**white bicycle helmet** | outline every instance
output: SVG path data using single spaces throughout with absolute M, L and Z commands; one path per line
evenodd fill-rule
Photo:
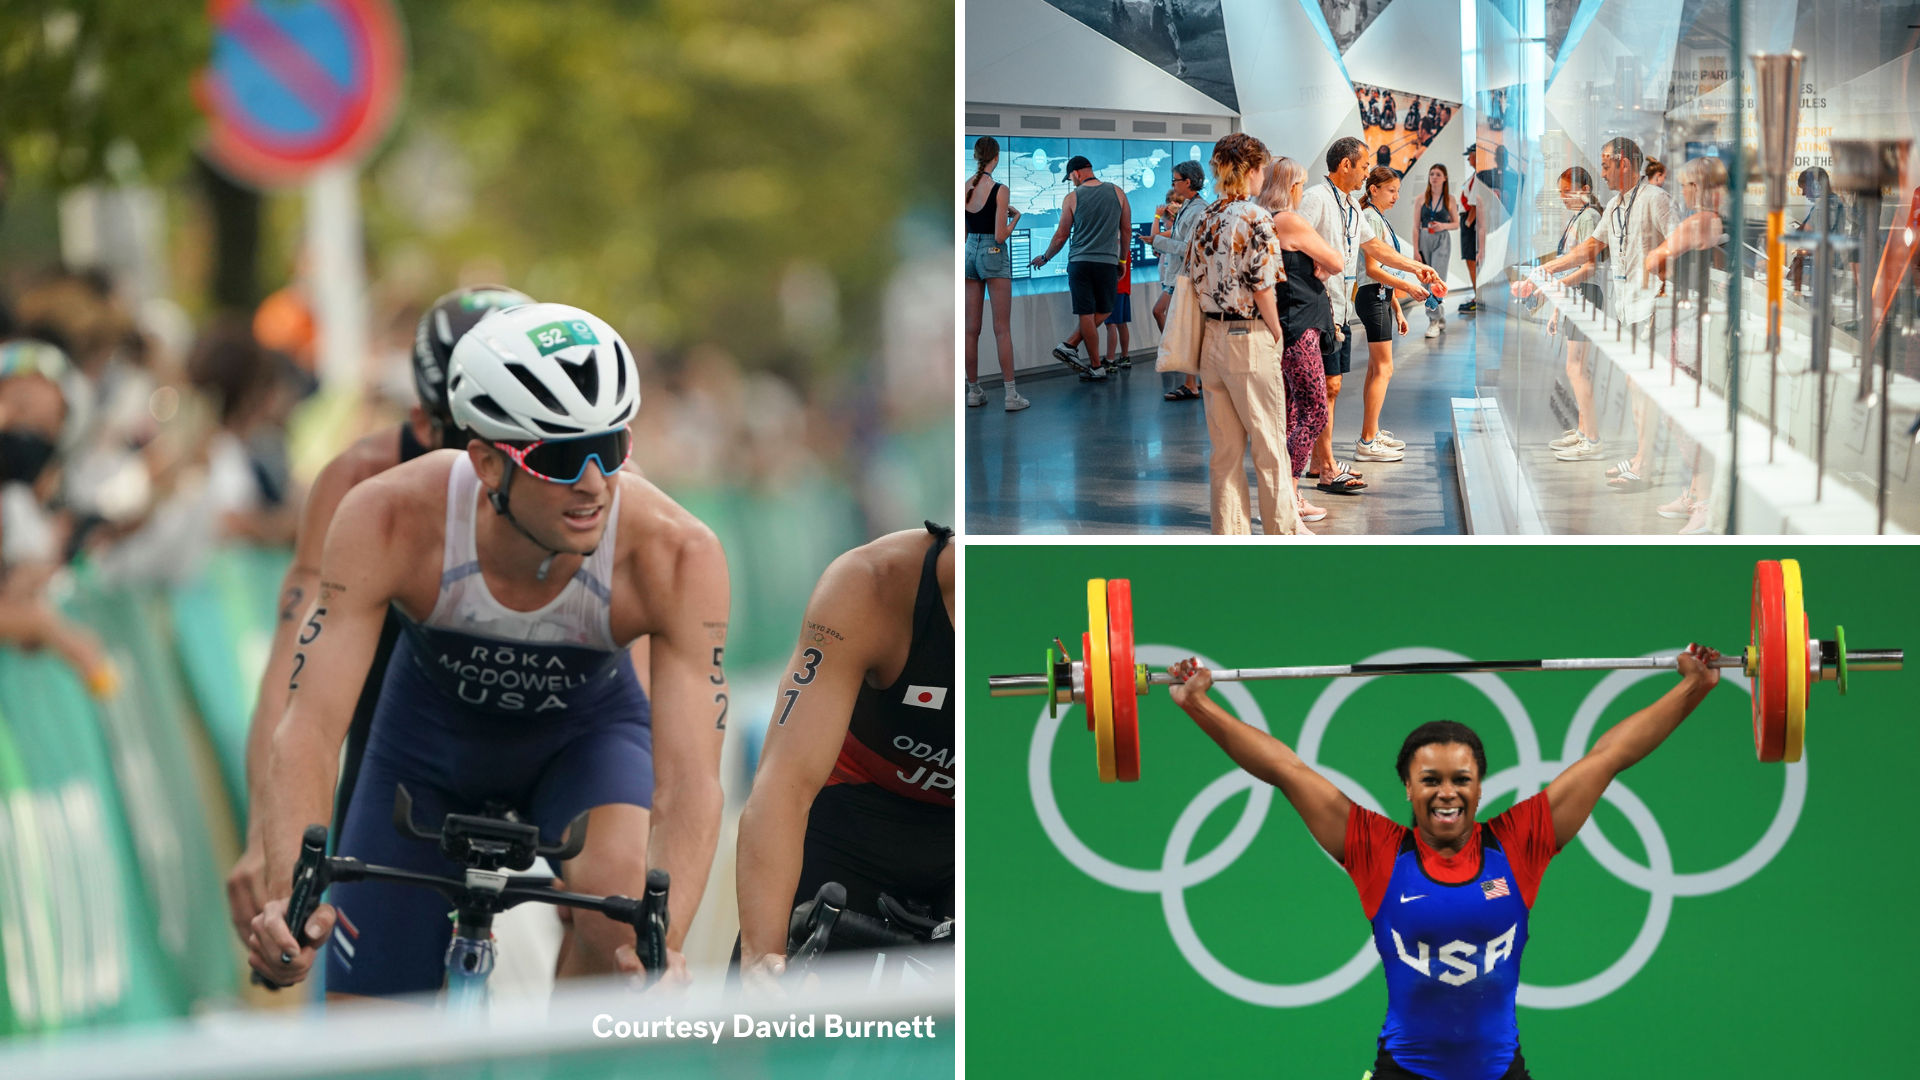
M 447 388 L 454 423 L 484 439 L 515 442 L 573 438 L 621 429 L 634 419 L 640 400 L 637 369 L 625 341 L 605 321 L 583 310 L 558 303 L 533 303 L 491 312 L 460 338 L 450 358 Z

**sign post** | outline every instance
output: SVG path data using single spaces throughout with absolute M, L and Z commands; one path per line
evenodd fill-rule
M 196 84 L 196 94 L 211 123 L 205 151 L 214 164 L 237 179 L 258 187 L 306 186 L 306 242 L 313 307 L 319 334 L 319 374 L 326 388 L 352 390 L 362 382 L 367 345 L 366 280 L 357 182 L 360 162 L 388 131 L 399 101 L 404 67 L 404 48 L 391 0 L 208 0 L 215 39 L 212 62 Z

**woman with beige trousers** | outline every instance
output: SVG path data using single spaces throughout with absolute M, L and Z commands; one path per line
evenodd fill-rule
M 1185 264 L 1204 318 L 1198 367 L 1211 446 L 1209 470 L 1212 533 L 1219 535 L 1251 533 L 1244 455 L 1251 447 L 1263 531 L 1268 535 L 1308 533 L 1297 517 L 1285 435 L 1287 415 L 1281 363 L 1284 343 L 1273 287 L 1285 276 L 1271 214 L 1254 201 L 1262 188 L 1269 152 L 1258 139 L 1236 132 L 1217 142 L 1211 161 L 1218 198 L 1198 224 Z

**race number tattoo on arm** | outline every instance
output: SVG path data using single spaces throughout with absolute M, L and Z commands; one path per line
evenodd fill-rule
M 298 679 L 306 661 L 305 652 L 296 652 L 293 658 L 294 662 L 294 668 L 289 681 L 289 692 L 297 690 L 299 686 Z
M 314 613 L 302 628 L 298 641 L 303 646 L 312 644 L 320 635 L 322 631 L 321 618 L 327 614 L 327 608 L 323 606 L 316 608 Z
M 283 594 L 280 619 L 283 623 L 296 620 L 300 605 L 304 597 L 304 589 L 297 586 L 286 588 Z
M 823 654 L 817 649 L 809 647 L 803 651 L 802 655 L 804 662 L 804 673 L 796 672 L 792 674 L 793 681 L 798 685 L 806 685 L 811 683 L 816 676 L 818 666 L 823 658 Z
M 716 724 L 716 730 L 725 730 L 729 703 L 728 695 L 722 692 L 715 694 L 714 701 L 721 707 Z
M 784 727 L 802 690 L 790 688 L 783 691 L 783 695 L 786 699 L 786 704 L 776 725 Z
M 726 680 L 722 668 L 722 662 L 724 646 L 713 646 L 713 651 L 712 665 L 715 670 L 710 674 L 709 679 L 713 685 L 724 685 Z

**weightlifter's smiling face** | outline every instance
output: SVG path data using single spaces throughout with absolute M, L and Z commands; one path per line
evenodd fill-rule
M 1419 747 L 1409 764 L 1407 791 L 1417 827 L 1430 846 L 1440 849 L 1457 848 L 1463 844 L 1470 833 L 1480 799 L 1481 781 L 1472 750 L 1462 743 L 1436 743 Z

